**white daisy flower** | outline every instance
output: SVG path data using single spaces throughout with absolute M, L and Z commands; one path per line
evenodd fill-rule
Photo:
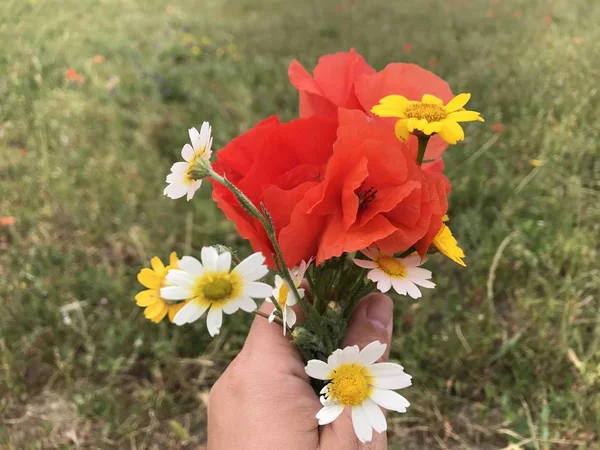
M 171 172 L 166 178 L 167 186 L 164 190 L 164 194 L 170 198 L 177 199 L 186 196 L 188 201 L 192 199 L 196 191 L 200 188 L 202 181 L 192 178 L 192 171 L 198 159 L 201 158 L 209 160 L 212 153 L 211 148 L 212 142 L 211 131 L 211 127 L 208 122 L 204 122 L 199 133 L 195 127 L 188 130 L 190 139 L 192 145 L 186 143 L 181 152 L 184 162 L 176 162 L 171 168 Z
M 353 260 L 355 264 L 362 268 L 371 269 L 367 276 L 369 280 L 377 283 L 377 289 L 384 293 L 389 291 L 393 287 L 396 292 L 401 295 L 408 295 L 415 299 L 420 298 L 422 295 L 417 285 L 426 288 L 434 288 L 435 284 L 430 281 L 432 275 L 431 271 L 419 267 L 422 263 L 419 255 L 412 255 L 405 258 L 395 258 L 372 249 L 366 249 L 361 252 L 372 260 L 371 261 L 358 259 Z
M 323 406 L 316 415 L 319 425 L 329 424 L 341 415 L 345 407 L 351 407 L 353 428 L 360 441 L 364 443 L 372 441 L 372 429 L 380 433 L 387 429 L 387 423 L 381 408 L 405 413 L 410 404 L 405 398 L 392 390 L 405 388 L 411 385 L 411 376 L 405 373 L 403 367 L 394 363 L 374 363 L 385 353 L 386 345 L 376 341 L 367 345 L 360 351 L 357 345 L 335 350 L 330 356 L 326 363 L 319 360 L 310 360 L 304 369 L 310 377 L 328 382 L 321 392 L 321 402 Z
M 191 300 L 178 311 L 173 320 L 174 324 L 181 325 L 197 321 L 208 309 L 207 320 L 207 327 L 211 336 L 218 334 L 222 324 L 223 313 L 232 314 L 241 309 L 247 312 L 253 312 L 256 308 L 256 304 L 253 298 L 263 298 L 271 293 L 272 287 L 265 283 L 255 281 L 268 274 L 268 267 L 264 265 L 265 257 L 259 252 L 251 255 L 230 271 L 231 261 L 231 253 L 227 252 L 219 254 L 214 247 L 203 247 L 201 251 L 201 262 L 190 256 L 185 256 L 178 261 L 181 270 L 170 270 L 165 279 L 172 285 L 161 288 L 160 295 L 167 300 Z
M 271 294 L 280 306 L 282 310 L 283 322 L 284 322 L 283 331 L 284 337 L 288 328 L 292 328 L 296 322 L 297 319 L 295 311 L 291 307 L 297 303 L 297 299 L 287 283 L 279 275 L 275 275 L 275 287 Z M 301 298 L 303 298 L 305 291 L 300 286 L 306 271 L 312 260 L 307 262 L 303 260 L 299 267 L 293 268 L 290 272 L 291 277 Z M 270 323 L 275 319 L 277 310 L 275 307 L 268 319 Z M 264 300 L 272 303 L 271 297 Z

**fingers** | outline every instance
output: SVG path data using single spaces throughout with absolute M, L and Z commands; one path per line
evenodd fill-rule
M 304 370 L 304 364 L 300 354 L 296 348 L 291 342 L 288 336 L 283 335 L 282 325 L 274 322 L 271 323 L 264 317 L 257 315 L 254 320 L 243 348 L 240 354 L 249 364 L 256 364 L 266 369 L 273 369 L 280 370 L 307 380 L 308 378 Z M 267 315 L 271 313 L 274 307 L 271 303 L 265 301 L 258 310 Z M 268 359 L 268 367 L 264 366 Z
M 342 344 L 341 348 L 352 345 L 358 345 L 360 349 L 375 340 L 387 345 L 386 350 L 380 361 L 388 361 L 393 328 L 393 302 L 387 295 L 375 293 L 363 298 L 355 310 L 349 323 L 347 332 Z

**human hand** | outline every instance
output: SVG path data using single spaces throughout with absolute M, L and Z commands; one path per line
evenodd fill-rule
M 208 450 L 317 450 L 347 450 L 361 449 L 380 450 L 387 449 L 387 433 L 374 433 L 372 442 L 363 445 L 354 432 L 349 408 L 333 423 L 320 428 L 314 415 L 323 407 L 310 384 L 310 380 L 304 369 L 305 365 L 299 353 L 287 337 L 282 336 L 281 327 L 269 323 L 263 317 L 256 317 L 243 348 L 211 389 L 208 407 Z M 361 348 L 376 340 L 388 345 L 380 361 L 388 360 L 393 325 L 393 304 L 390 298 L 382 294 L 371 294 L 361 300 L 353 314 L 341 347 L 357 345 Z M 265 303 L 260 308 L 266 314 L 271 312 L 272 305 Z

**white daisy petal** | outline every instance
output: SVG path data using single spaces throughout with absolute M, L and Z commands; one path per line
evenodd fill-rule
M 259 282 L 254 281 L 247 284 L 244 289 L 244 293 L 250 297 L 259 298 L 265 298 L 271 295 L 272 290 L 271 286 L 265 283 Z
M 305 368 L 306 373 L 311 377 L 316 379 L 325 380 L 329 379 L 329 375 L 332 371 L 327 363 L 319 360 L 309 360 Z
M 358 345 L 353 345 L 355 346 L 349 346 L 345 347 L 342 351 L 342 356 L 344 363 L 347 363 L 358 362 L 359 355 L 360 353 Z
M 217 272 L 217 264 L 219 257 L 217 250 L 213 247 L 203 247 L 201 250 L 201 255 L 202 263 L 205 269 L 206 270 L 212 272 Z
M 211 134 L 211 127 L 209 123 L 205 121 L 202 125 L 199 136 L 200 136 L 200 143 L 198 149 L 205 149 L 210 152 L 210 144 L 212 143 Z M 207 155 L 208 158 L 211 155 Z
M 184 300 L 189 299 L 193 297 L 193 293 L 191 287 L 181 286 L 167 286 L 160 289 L 160 295 L 163 299 L 168 300 Z
M 199 150 L 202 146 L 202 141 L 199 133 L 196 128 L 190 128 L 188 131 L 190 140 L 192 144 L 194 151 Z
M 387 423 L 384 414 L 379 406 L 375 402 L 368 398 L 362 404 L 367 417 L 370 424 L 374 430 L 380 433 L 387 430 Z
M 189 144 L 185 144 L 183 148 L 182 147 L 181 155 L 183 159 L 187 162 L 191 161 L 194 156 L 194 151 L 193 147 Z
M 391 279 L 391 283 L 395 291 L 400 295 L 407 295 L 407 290 L 408 284 L 411 284 L 408 280 L 404 279 L 399 279 L 393 278 L 395 279 Z
M 171 168 L 171 172 L 175 174 L 182 174 L 182 175 L 186 172 L 190 165 L 186 162 L 177 162 L 173 164 Z
M 332 405 L 325 406 L 317 413 L 316 417 L 318 421 L 319 425 L 325 425 L 330 423 L 337 419 L 340 416 L 344 409 L 343 405 L 335 404 L 330 404 Z
M 234 300 L 235 301 L 230 301 L 225 303 L 222 305 L 222 309 L 224 313 L 229 315 L 234 313 L 238 310 L 240 306 L 239 302 Z
M 237 265 L 234 270 L 235 271 L 246 278 L 246 274 L 247 276 L 256 270 L 261 268 L 260 266 L 265 262 L 265 258 L 260 251 L 249 256 Z
M 379 269 L 375 269 L 370 271 L 367 275 L 367 278 L 372 281 L 375 282 L 379 281 L 383 279 L 388 279 L 390 278 Z
M 272 323 L 276 317 L 276 309 L 274 308 L 270 315 L 269 314 L 268 321 L 270 323 Z
M 223 312 L 221 308 L 212 305 L 208 313 L 207 318 L 207 322 L 206 322 L 209 333 L 212 336 L 219 334 L 223 319 Z
M 362 443 L 366 443 L 372 441 L 372 430 L 373 430 L 366 413 L 362 405 L 352 407 L 352 421 L 354 430 L 358 438 Z
M 370 365 L 369 369 L 373 376 L 377 378 L 381 377 L 383 378 L 388 377 L 397 378 L 399 384 L 405 384 L 400 387 L 394 388 L 392 389 L 399 389 L 407 387 L 411 385 L 412 376 L 406 373 L 401 365 L 393 363 L 387 362 Z M 401 383 L 400 379 L 405 380 Z
M 181 325 L 192 322 L 196 320 L 202 316 L 208 307 L 208 306 L 201 305 L 196 302 L 192 301 L 187 304 L 180 309 L 174 317 L 173 322 L 177 325 Z
M 262 278 L 267 274 L 269 270 L 267 266 L 266 265 L 262 265 L 249 272 L 248 274 L 242 275 L 245 281 L 248 282 L 254 281 L 258 280 Z
M 186 271 L 174 269 L 172 269 L 167 272 L 166 278 L 167 282 L 172 284 L 187 287 L 191 287 L 194 283 L 194 279 Z M 183 259 L 187 257 L 181 258 Z
M 204 273 L 204 269 L 201 263 L 196 258 L 189 256 L 183 256 L 178 263 L 179 267 L 193 277 L 197 277 L 202 275 Z
M 435 288 L 436 284 L 428 280 L 416 279 L 414 279 L 412 280 L 414 284 L 422 287 L 431 289 Z
M 164 189 L 163 194 L 168 197 L 172 199 L 178 199 L 185 196 L 187 192 L 188 187 L 185 185 L 173 183 L 174 184 L 170 184 Z
M 412 280 L 416 278 L 420 279 L 424 279 L 426 280 L 431 278 L 432 276 L 432 272 L 426 269 L 419 267 L 408 267 L 407 270 L 408 277 Z
M 371 381 L 371 385 L 378 388 L 387 389 L 402 389 L 408 387 L 412 385 L 411 376 L 403 372 L 399 374 L 389 375 L 377 375 L 372 372 L 374 377 Z M 372 370 L 372 367 L 368 368 Z
M 336 349 L 328 358 L 327 363 L 333 371 L 334 370 L 340 365 L 343 364 L 343 353 L 341 349 Z
M 192 186 L 188 187 L 187 196 L 187 201 L 188 201 L 192 200 L 197 189 L 193 184 Z M 199 181 L 201 181 L 200 179 Z
M 397 393 L 391 390 L 374 388 L 370 394 L 370 398 L 376 403 L 380 406 L 386 409 L 402 413 L 407 411 L 405 410 L 411 405 L 404 397 Z
M 353 261 L 356 265 L 362 268 L 369 269 L 373 269 L 379 266 L 373 261 L 363 260 L 354 258 Z
M 230 252 L 223 252 L 218 256 L 217 267 L 217 271 L 220 272 L 224 272 L 229 273 L 231 262 L 232 257 Z
M 382 357 L 385 352 L 387 345 L 383 344 L 378 341 L 374 341 L 369 344 L 362 349 L 358 358 L 358 362 L 365 366 L 369 366 L 374 363 L 380 358 Z
M 238 304 L 240 308 L 241 309 L 246 312 L 252 312 L 256 310 L 257 308 L 256 302 L 251 298 L 247 296 L 241 296 L 237 301 Z
M 410 282 L 406 284 L 406 288 L 408 295 L 414 299 L 419 299 L 422 295 L 422 294 L 418 288 L 414 283 Z
M 293 327 L 297 320 L 297 317 L 295 311 L 291 308 L 286 305 L 285 309 L 287 314 L 286 321 L 287 326 L 291 328 Z
M 385 293 L 389 291 L 392 285 L 392 281 L 388 278 L 382 278 L 384 279 L 380 279 L 377 283 L 377 289 L 381 291 L 379 292 Z

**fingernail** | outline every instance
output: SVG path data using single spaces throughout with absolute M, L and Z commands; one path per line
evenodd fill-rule
M 393 318 L 393 302 L 388 296 L 381 294 L 371 294 L 368 299 L 366 314 L 367 319 L 376 325 L 387 329 L 392 326 Z

